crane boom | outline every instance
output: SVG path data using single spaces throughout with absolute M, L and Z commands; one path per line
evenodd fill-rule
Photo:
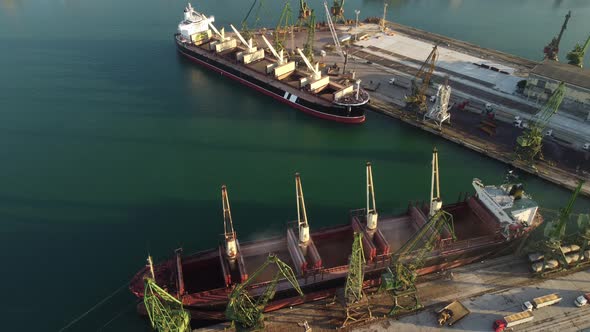
M 544 48 L 545 58 L 550 60 L 557 61 L 558 61 L 558 59 L 559 45 L 564 32 L 567 28 L 567 24 L 571 16 L 571 11 L 568 11 L 567 16 L 566 14 L 565 19 L 560 31 L 557 37 L 554 37 L 548 45 Z
M 275 45 L 276 49 L 280 51 L 284 49 L 284 44 L 286 37 L 287 32 L 289 29 L 289 27 L 292 23 L 290 2 L 286 1 L 284 6 L 280 17 L 275 30 L 274 35 Z
M 406 102 L 409 106 L 414 108 L 423 113 L 426 112 L 427 105 L 426 104 L 426 92 L 429 86 L 431 78 L 433 74 L 435 66 L 438 56 L 437 45 L 435 45 L 429 55 L 412 80 L 412 95 L 406 98 Z M 422 80 L 421 84 L 417 81 Z

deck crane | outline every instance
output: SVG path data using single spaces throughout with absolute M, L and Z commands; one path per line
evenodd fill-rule
M 293 23 L 292 20 L 290 2 L 286 1 L 280 16 L 279 20 L 275 29 L 274 34 L 275 49 L 278 51 L 285 49 L 284 44 L 287 35 L 290 30 Z
M 366 216 L 367 228 L 370 230 L 374 230 L 377 228 L 378 218 L 378 213 L 376 207 L 374 188 L 372 172 L 372 166 L 370 162 L 366 162 L 367 195 Z
M 422 307 L 418 297 L 415 283 L 417 276 L 417 270 L 421 268 L 425 262 L 428 255 L 437 245 L 437 241 L 446 228 L 454 241 L 456 239 L 453 230 L 453 216 L 447 212 L 441 209 L 434 214 L 397 252 L 393 254 L 391 264 L 381 276 L 381 285 L 380 289 L 389 292 L 392 296 L 394 300 L 394 305 L 390 310 L 389 315 L 393 315 L 402 310 L 415 310 Z M 409 306 L 404 306 L 398 301 L 402 298 L 411 298 L 414 302 Z
M 326 19 L 333 39 L 335 48 L 337 52 L 341 57 L 343 62 L 346 63 L 346 55 L 341 46 L 331 17 L 330 12 L 328 9 L 328 6 L 326 1 L 324 1 L 324 7 L 326 14 Z
M 305 24 L 312 13 L 312 11 L 309 7 L 306 1 L 302 0 L 300 0 L 299 3 L 299 9 L 298 22 L 298 26 L 301 26 Z
M 539 243 L 537 249 L 543 254 L 543 264 L 539 272 L 541 273 L 545 272 L 547 265 L 550 260 L 558 261 L 561 266 L 565 267 L 569 265 L 561 248 L 565 234 L 567 222 L 569 221 L 573 206 L 584 182 L 580 181 L 570 197 L 566 206 L 562 208 L 560 208 L 558 218 L 545 226 L 544 231 L 545 240 L 540 242 Z
M 315 66 L 313 66 L 305 54 L 298 48 L 297 47 L 297 51 L 312 74 L 311 76 L 313 80 L 319 80 L 321 77 L 321 72 L 319 69 L 319 65 L 317 62 Z
M 431 194 L 429 214 L 429 218 L 419 230 L 395 253 L 391 257 L 391 262 L 390 266 L 382 276 L 382 280 L 380 289 L 390 292 L 394 300 L 394 305 L 388 314 L 392 315 L 401 310 L 414 310 L 421 307 L 417 294 L 415 283 L 417 275 L 417 270 L 422 267 L 428 255 L 437 245 L 443 234 L 448 238 L 456 241 L 453 222 L 453 216 L 447 212 L 441 209 L 442 205 L 442 201 L 440 197 L 440 193 L 438 173 L 438 153 L 435 147 L 433 153 L 432 165 Z M 399 303 L 399 298 L 410 297 L 414 302 L 411 307 L 403 306 Z M 433 192 L 436 186 L 436 196 Z
M 366 295 L 363 290 L 365 258 L 362 245 L 362 233 L 355 233 L 352 248 L 352 252 L 349 258 L 348 273 L 344 289 L 339 291 L 340 303 L 345 310 L 345 319 L 341 327 L 346 327 L 349 321 L 358 322 L 373 318 L 367 295 Z
M 344 0 L 333 0 L 333 4 L 329 11 L 331 12 L 333 19 L 334 17 L 334 22 L 339 23 L 345 23 L 344 10 Z
M 300 175 L 299 173 L 295 173 L 296 191 L 297 205 L 298 225 L 299 239 L 302 244 L 308 243 L 310 239 L 310 231 L 307 216 L 305 204 L 302 187 Z
M 562 81 L 552 94 L 547 102 L 539 112 L 533 117 L 532 122 L 521 136 L 517 137 L 517 143 L 515 149 L 516 154 L 518 158 L 527 162 L 533 163 L 535 157 L 539 155 L 542 157 L 541 151 L 542 147 L 543 132 L 552 116 L 557 112 L 562 101 L 565 95 L 565 83 Z
M 235 259 L 238 253 L 236 241 L 238 239 L 234 230 L 229 201 L 227 190 L 227 188 L 224 184 L 222 187 L 222 202 L 223 208 L 224 230 L 224 234 L 226 254 L 230 259 Z
M 571 11 L 568 11 L 568 13 L 565 17 L 565 20 L 557 37 L 554 37 L 551 41 L 544 49 L 545 59 L 553 60 L 554 61 L 558 61 L 558 59 L 559 45 L 564 32 L 567 28 L 567 24 L 571 16 Z
M 576 45 L 572 51 L 567 54 L 568 64 L 574 65 L 583 68 L 583 62 L 585 54 L 587 50 L 590 45 L 590 36 L 588 36 L 587 40 L 583 46 L 578 43 Z
M 426 94 L 435 66 L 438 56 L 437 45 L 435 45 L 426 60 L 422 65 L 412 80 L 412 94 L 406 97 L 406 104 L 411 109 L 421 113 L 425 113 L 427 109 Z
M 243 329 L 264 329 L 264 318 L 263 311 L 269 301 L 274 297 L 277 285 L 281 278 L 286 278 L 300 296 L 304 295 L 298 283 L 297 279 L 290 266 L 280 260 L 277 256 L 270 254 L 265 262 L 243 283 L 236 285 L 229 296 L 228 304 L 225 313 L 227 319 L 238 325 L 237 327 Z M 257 299 L 253 298 L 248 292 L 248 286 L 272 264 L 276 266 L 277 271 L 271 281 L 267 283 L 266 289 Z
M 148 255 L 148 264 L 150 275 L 144 279 L 144 304 L 150 320 L 152 328 L 156 331 L 161 332 L 190 332 L 190 314 L 184 310 L 181 302 L 156 284 L 152 258 Z
M 308 21 L 307 28 L 307 32 L 308 32 L 306 41 L 304 45 L 303 52 L 307 58 L 311 61 L 313 61 L 313 49 L 315 38 L 315 23 L 316 25 L 314 11 L 312 10 Z

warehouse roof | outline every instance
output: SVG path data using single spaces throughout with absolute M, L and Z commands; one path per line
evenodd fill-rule
M 578 86 L 590 90 L 590 70 L 581 68 L 576 66 L 549 60 L 545 60 L 533 68 L 530 74 L 535 74 L 559 81 L 563 81 L 567 84 Z

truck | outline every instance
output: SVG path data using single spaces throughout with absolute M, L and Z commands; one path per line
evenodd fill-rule
M 577 307 L 581 307 L 587 305 L 590 300 L 590 293 L 586 293 L 577 297 L 574 302 L 574 303 Z
M 531 311 L 524 311 L 517 313 L 504 317 L 503 319 L 499 319 L 494 322 L 493 327 L 496 332 L 503 332 L 506 328 L 511 327 L 528 322 L 532 321 L 535 317 Z
M 535 298 L 534 298 L 532 302 L 528 301 L 524 302 L 523 305 L 523 310 L 531 311 L 535 309 L 539 309 L 543 307 L 549 306 L 560 302 L 563 299 L 556 293 L 552 293 L 554 294 L 551 294 Z
M 447 324 L 451 326 L 471 313 L 460 301 L 454 301 L 449 304 L 441 309 L 435 311 L 438 315 L 438 319 L 437 319 L 439 326 L 443 326 L 443 325 Z

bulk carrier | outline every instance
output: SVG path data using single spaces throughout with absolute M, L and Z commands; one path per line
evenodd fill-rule
M 351 211 L 348 223 L 311 232 L 307 217 L 300 177 L 296 175 L 298 221 L 289 224 L 285 235 L 252 242 L 240 243 L 234 230 L 226 187 L 222 187 L 224 226 L 224 236 L 218 247 L 189 255 L 184 255 L 181 249 L 177 249 L 173 258 L 153 266 L 156 282 L 180 300 L 195 320 L 225 320 L 224 312 L 233 286 L 243 282 L 264 263 L 270 252 L 292 268 L 305 295 L 300 297 L 287 280 L 278 281 L 275 299 L 264 309 L 270 311 L 332 296 L 344 285 L 348 270 L 348 260 L 351 253 L 354 233 L 362 233 L 363 249 L 367 261 L 365 267 L 365 287 L 377 286 L 381 281 L 380 276 L 390 264 L 393 256 L 405 243 L 413 239 L 433 215 L 440 209 L 452 215 L 452 235 L 445 229 L 439 234 L 435 247 L 427 254 L 424 265 L 417 273 L 422 275 L 464 265 L 494 255 L 509 254 L 523 237 L 539 226 L 542 222 L 537 203 L 525 194 L 521 185 L 505 184 L 498 186 L 486 186 L 478 179 L 473 180 L 474 195 L 465 194 L 457 203 L 443 205 L 441 201 L 438 174 L 438 157 L 436 149 L 433 154 L 433 163 L 430 202 L 421 204 L 411 203 L 404 214 L 395 216 L 382 216 L 377 213 L 372 177 L 371 165 L 367 163 L 367 208 Z M 252 296 L 260 295 L 276 273 L 275 269 L 267 269 L 254 280 L 249 290 Z M 140 270 L 130 282 L 130 290 L 140 299 L 144 294 L 144 276 L 149 273 L 147 267 Z M 138 308 L 140 313 L 145 313 L 141 303 Z
M 225 33 L 223 28 L 219 30 L 213 25 L 214 17 L 208 17 L 198 12 L 189 4 L 184 11 L 184 19 L 180 22 L 175 38 L 178 52 L 185 57 L 203 66 L 274 98 L 312 116 L 343 123 L 361 123 L 365 121 L 365 111 L 361 107 L 369 101 L 369 95 L 360 85 L 360 81 L 341 80 L 337 81 L 321 72 L 317 64 L 314 64 L 297 48 L 302 64 L 306 65 L 306 70 L 299 69 L 296 62 L 288 59 L 282 50 L 276 50 L 262 34 L 254 41 L 250 37 L 247 41 L 239 31 L 232 26 L 234 33 L 230 35 Z M 267 48 L 260 48 L 256 44 L 266 44 Z M 270 51 L 271 56 L 268 55 L 266 49 Z

